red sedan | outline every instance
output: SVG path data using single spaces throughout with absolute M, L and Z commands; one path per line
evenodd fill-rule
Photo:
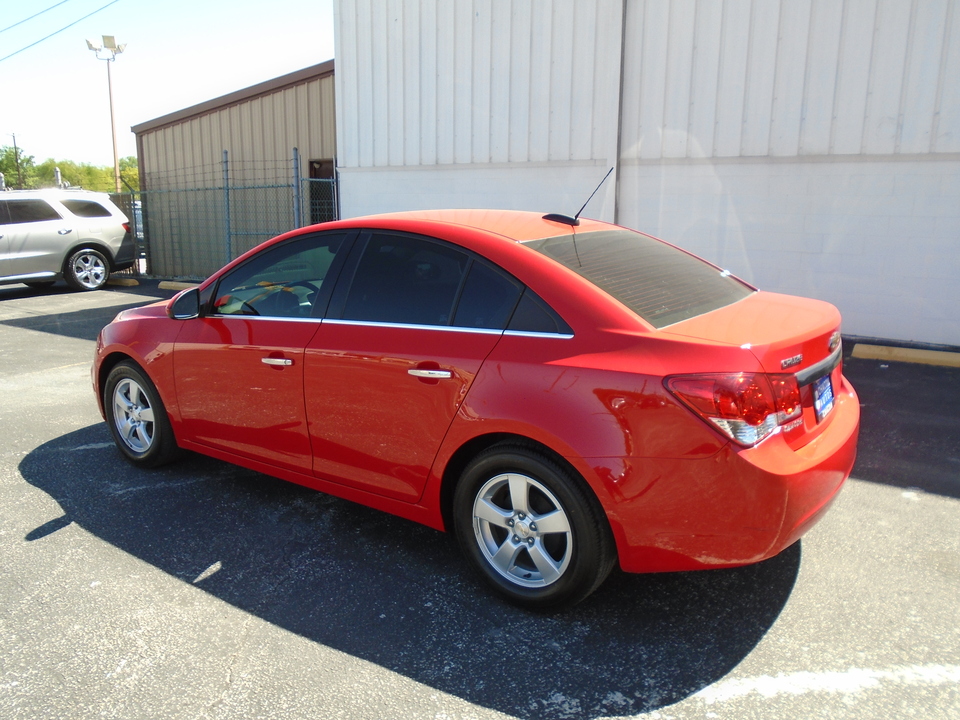
M 269 240 L 173 300 L 123 312 L 99 334 L 92 378 L 102 413 L 121 452 L 137 466 L 152 467 L 171 461 L 181 449 L 196 451 L 442 529 L 453 529 L 469 561 L 494 588 L 514 602 L 538 608 L 571 605 L 595 590 L 616 563 L 628 573 L 739 566 L 772 557 L 793 543 L 822 516 L 850 473 L 856 452 L 860 408 L 854 390 L 841 374 L 840 315 L 828 303 L 760 291 L 708 262 L 648 235 L 597 221 L 506 211 L 453 210 L 373 216 L 303 228 Z

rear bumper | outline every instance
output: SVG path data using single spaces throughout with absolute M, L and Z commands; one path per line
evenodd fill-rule
M 112 271 L 117 271 L 127 269 L 133 266 L 135 261 L 136 247 L 132 234 L 128 231 L 123 238 L 112 263 Z
M 739 566 L 768 559 L 793 544 L 821 518 L 836 497 L 854 466 L 859 426 L 859 402 L 853 389 L 844 381 L 828 425 L 813 442 L 795 451 L 777 435 L 751 449 L 738 449 L 731 444 L 712 457 L 703 459 L 660 459 L 628 458 L 615 476 L 599 459 L 591 462 L 609 492 L 607 509 L 616 540 L 622 569 L 629 572 L 656 572 Z M 611 483 L 608 478 L 620 476 L 619 482 Z

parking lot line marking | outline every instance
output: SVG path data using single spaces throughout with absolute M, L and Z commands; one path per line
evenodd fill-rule
M 853 350 L 852 357 L 864 359 L 885 360 L 951 367 L 960 367 L 960 353 L 955 352 L 886 346 L 857 343 Z
M 779 695 L 799 695 L 809 693 L 836 693 L 848 695 L 892 685 L 931 685 L 954 684 L 960 682 L 960 665 L 929 664 L 896 667 L 886 670 L 872 670 L 860 668 L 851 668 L 845 671 L 801 672 L 724 680 L 702 690 L 694 695 L 708 705 L 738 699 L 755 693 L 769 699 Z
M 23 372 L 19 372 L 18 375 L 20 377 L 33 374 L 42 373 L 48 373 L 60 370 L 83 366 L 90 367 L 91 362 L 84 361 L 51 368 L 43 368 L 31 371 Z

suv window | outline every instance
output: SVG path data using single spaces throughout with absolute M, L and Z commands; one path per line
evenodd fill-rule
M 261 253 L 226 275 L 220 280 L 213 303 L 214 313 L 222 315 L 255 315 L 273 317 L 310 317 L 322 313 L 329 287 L 324 285 L 335 258 L 345 238 L 346 234 L 326 234 L 293 240 Z
M 441 243 L 423 238 L 383 234 L 375 234 L 368 240 L 354 275 L 341 317 L 348 320 L 423 325 L 449 325 L 455 301 L 470 259 L 466 253 Z
M 0 201 L 5 205 L 9 214 L 9 223 L 29 223 L 61 219 L 60 214 L 43 199 L 13 199 Z
M 666 243 L 629 230 L 612 230 L 575 234 L 532 241 L 524 244 L 566 266 L 621 302 L 654 327 L 659 328 L 721 308 L 743 299 L 755 291 L 749 286 L 697 257 Z
M 76 199 L 63 199 L 62 204 L 76 216 L 86 218 L 109 217 L 113 214 L 109 210 L 98 203 L 93 201 Z

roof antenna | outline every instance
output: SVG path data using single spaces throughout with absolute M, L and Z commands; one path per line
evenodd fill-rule
M 590 196 L 573 218 L 561 214 L 551 213 L 543 216 L 542 219 L 561 223 L 577 227 L 580 223 L 579 216 L 615 168 L 611 167 Z

